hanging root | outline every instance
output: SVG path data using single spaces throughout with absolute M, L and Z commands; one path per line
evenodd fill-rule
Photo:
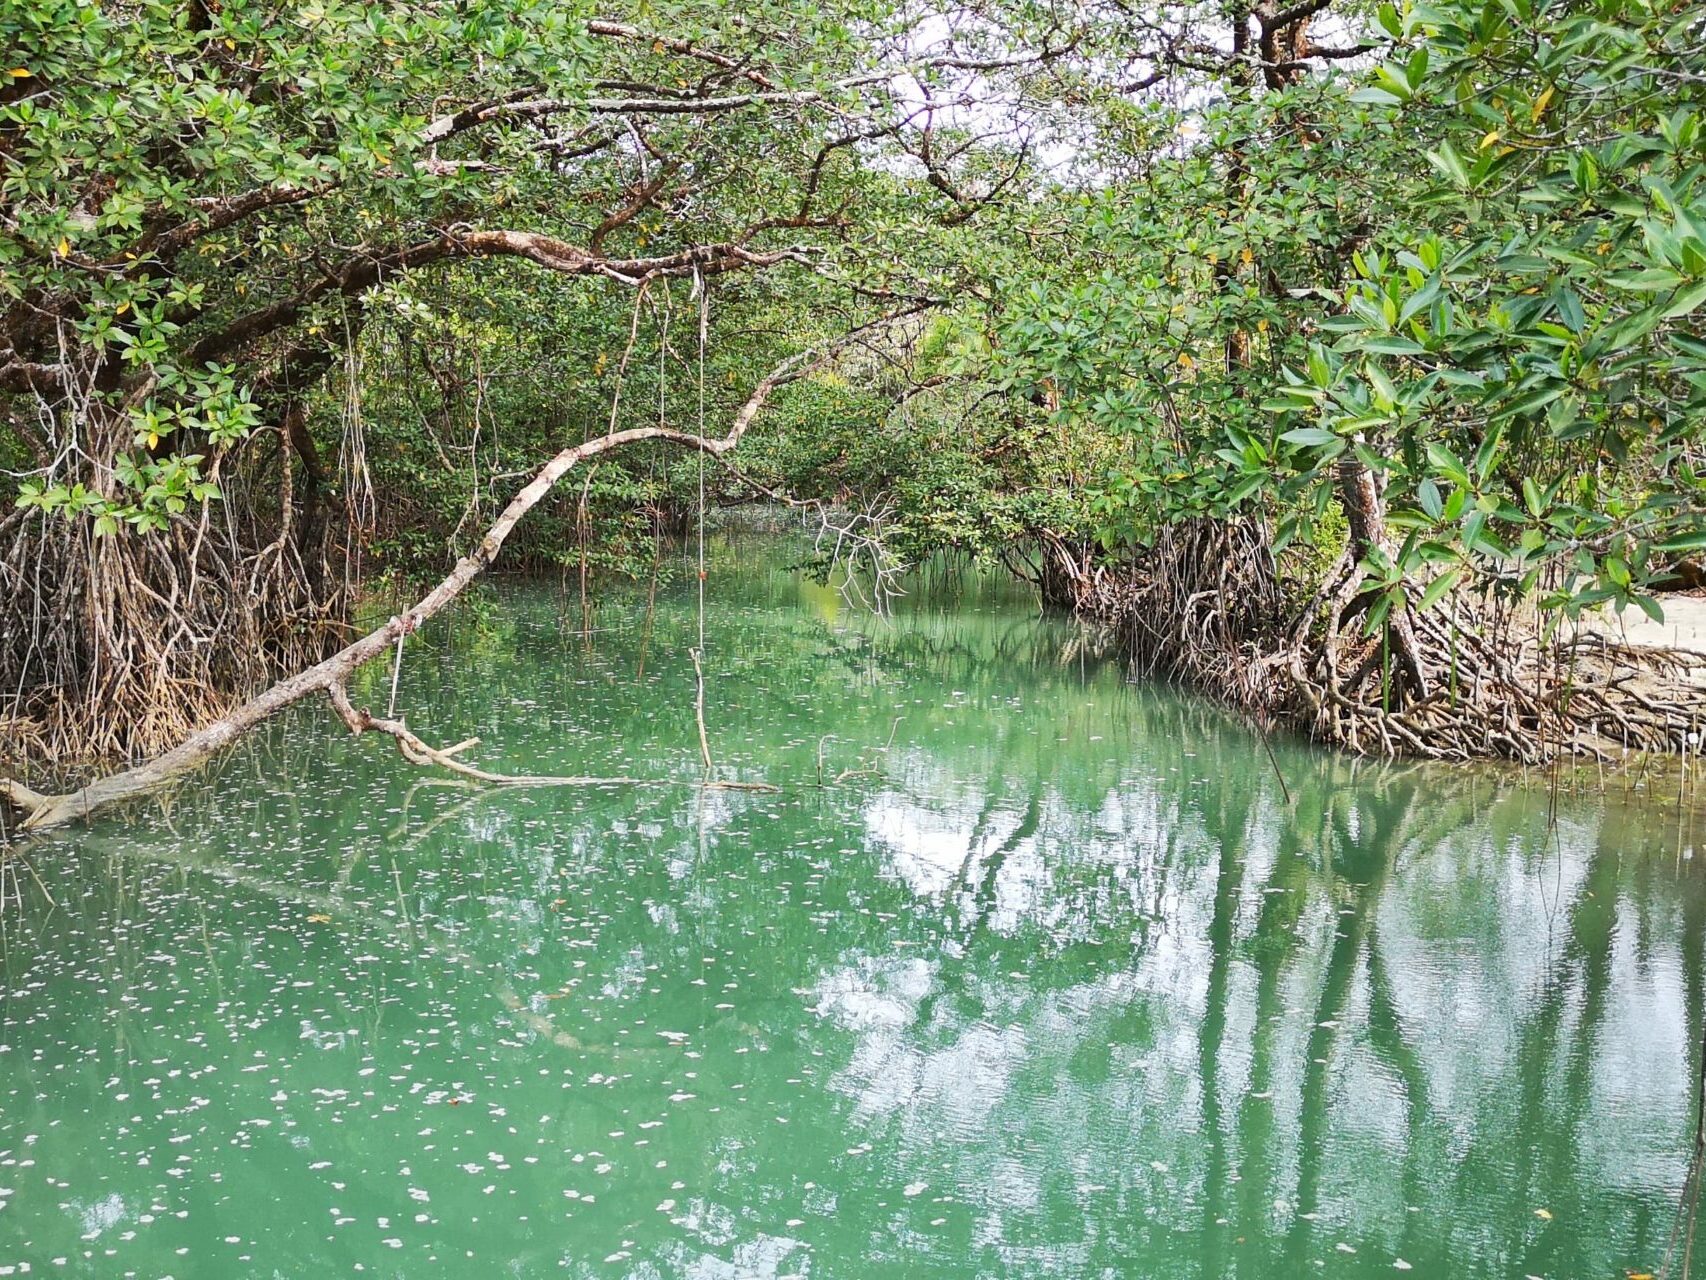
M 1428 611 L 1397 610 L 1370 634 L 1366 622 L 1371 603 L 1348 555 L 1341 558 L 1301 610 L 1293 603 L 1303 592 L 1275 566 L 1267 530 L 1258 522 L 1195 521 L 1167 528 L 1137 562 L 1116 568 L 1098 567 L 1063 543 L 1045 547 L 1059 598 L 1067 598 L 1079 612 L 1118 625 L 1144 675 L 1177 678 L 1267 723 L 1293 725 L 1325 743 L 1368 755 L 1440 759 L 1503 758 L 1534 764 L 1562 755 L 1601 758 L 1623 749 L 1678 751 L 1697 749 L 1706 719 L 1706 653 L 1630 645 L 1584 631 L 1562 638 L 1546 636 L 1539 619 L 1472 590 L 1459 590 Z

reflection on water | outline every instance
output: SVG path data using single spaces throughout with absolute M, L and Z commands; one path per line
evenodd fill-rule
M 552 591 L 509 589 L 483 623 L 431 630 L 405 663 L 401 702 L 416 730 L 446 742 L 479 733 L 482 763 L 511 772 L 641 774 L 676 784 L 637 790 L 471 791 L 410 770 L 373 737 L 350 740 L 316 707 L 239 747 L 213 779 L 142 815 L 34 844 L 27 853 L 58 907 L 24 875 L 5 911 L 0 1019 L 0 1274 L 175 1275 L 1013 1277 L 1614 1276 L 1658 1262 L 1685 1169 L 1706 907 L 1693 857 L 1697 814 L 1632 792 L 1563 799 L 1550 831 L 1545 790 L 1499 772 L 1375 766 L 1275 745 L 1291 806 L 1259 741 L 1199 702 L 1125 684 L 1074 633 L 987 584 L 916 596 L 887 624 L 838 608 L 768 547 L 721 547 L 711 582 L 709 722 L 720 770 L 783 785 L 782 793 L 700 792 L 688 649 L 697 630 L 689 591 L 613 596 L 589 637 L 564 635 Z

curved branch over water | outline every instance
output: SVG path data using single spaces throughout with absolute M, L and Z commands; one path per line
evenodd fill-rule
M 279 711 L 315 694 L 326 694 L 353 733 L 374 729 L 392 735 L 411 762 L 444 767 L 482 781 L 507 785 L 542 782 L 558 785 L 604 785 L 639 781 L 632 779 L 530 779 L 488 773 L 451 759 L 452 752 L 432 748 L 397 722 L 377 718 L 350 705 L 345 689 L 350 676 L 359 668 L 389 653 L 397 641 L 443 610 L 496 559 L 507 537 L 524 515 L 546 497 L 562 477 L 585 460 L 643 441 L 663 441 L 719 457 L 735 448 L 771 395 L 780 387 L 807 375 L 864 330 L 891 322 L 903 313 L 890 313 L 852 330 L 818 352 L 800 352 L 776 367 L 752 391 L 723 437 L 709 437 L 660 425 L 614 431 L 559 451 L 512 499 L 473 551 L 461 558 L 449 574 L 414 605 L 317 664 L 284 679 L 163 754 L 140 765 L 98 779 L 79 790 L 59 795 L 42 795 L 14 780 L 0 779 L 0 796 L 24 812 L 23 830 L 38 830 L 82 819 L 107 806 L 148 793 L 191 770 Z

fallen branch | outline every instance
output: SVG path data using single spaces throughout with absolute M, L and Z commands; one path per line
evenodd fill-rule
M 638 781 L 625 779 L 534 779 L 489 773 L 452 758 L 454 752 L 432 748 L 397 721 L 378 718 L 350 706 L 345 689 L 350 675 L 364 665 L 388 654 L 397 641 L 443 610 L 495 560 L 506 538 L 525 514 L 547 496 L 562 477 L 584 460 L 643 441 L 664 441 L 720 457 L 737 445 L 771 395 L 780 387 L 809 373 L 862 331 L 919 309 L 913 306 L 855 328 L 815 354 L 804 351 L 782 362 L 756 386 L 736 415 L 727 434 L 718 439 L 659 425 L 614 431 L 560 451 L 512 499 L 473 551 L 460 559 L 446 577 L 412 607 L 317 664 L 284 679 L 163 754 L 140 765 L 97 779 L 76 792 L 44 796 L 15 781 L 0 778 L 0 795 L 25 814 L 22 830 L 38 830 L 79 820 L 113 804 L 151 792 L 191 770 L 279 711 L 315 694 L 327 694 L 352 732 L 378 730 L 395 738 L 405 758 L 495 785 L 571 784 L 594 785 Z M 721 789 L 761 789 L 765 784 L 724 784 Z

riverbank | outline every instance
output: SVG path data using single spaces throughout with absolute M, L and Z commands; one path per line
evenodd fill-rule
M 1114 630 L 1136 672 L 1174 681 L 1244 713 L 1261 726 L 1294 730 L 1321 744 L 1363 755 L 1448 760 L 1495 758 L 1535 765 L 1565 755 L 1606 762 L 1632 750 L 1697 754 L 1706 736 L 1706 652 L 1669 643 L 1670 636 L 1700 644 L 1701 602 L 1691 594 L 1664 624 L 1610 617 L 1568 633 L 1551 632 L 1533 612 L 1486 594 L 1456 588 L 1426 609 L 1396 606 L 1376 593 L 1359 593 L 1361 574 L 1345 555 L 1328 568 L 1275 565 L 1265 530 L 1255 523 L 1201 521 L 1169 527 L 1140 554 L 1110 565 L 1094 549 L 1049 542 L 1038 584 L 1046 601 Z
M 1686 650 L 1701 654 L 1702 664 L 1706 666 L 1706 595 L 1696 591 L 1666 594 L 1658 597 L 1664 616 L 1662 621 L 1652 619 L 1638 610 L 1626 610 L 1619 614 L 1602 613 L 1589 624 L 1591 630 L 1631 645 L 1652 648 L 1669 648 Z

